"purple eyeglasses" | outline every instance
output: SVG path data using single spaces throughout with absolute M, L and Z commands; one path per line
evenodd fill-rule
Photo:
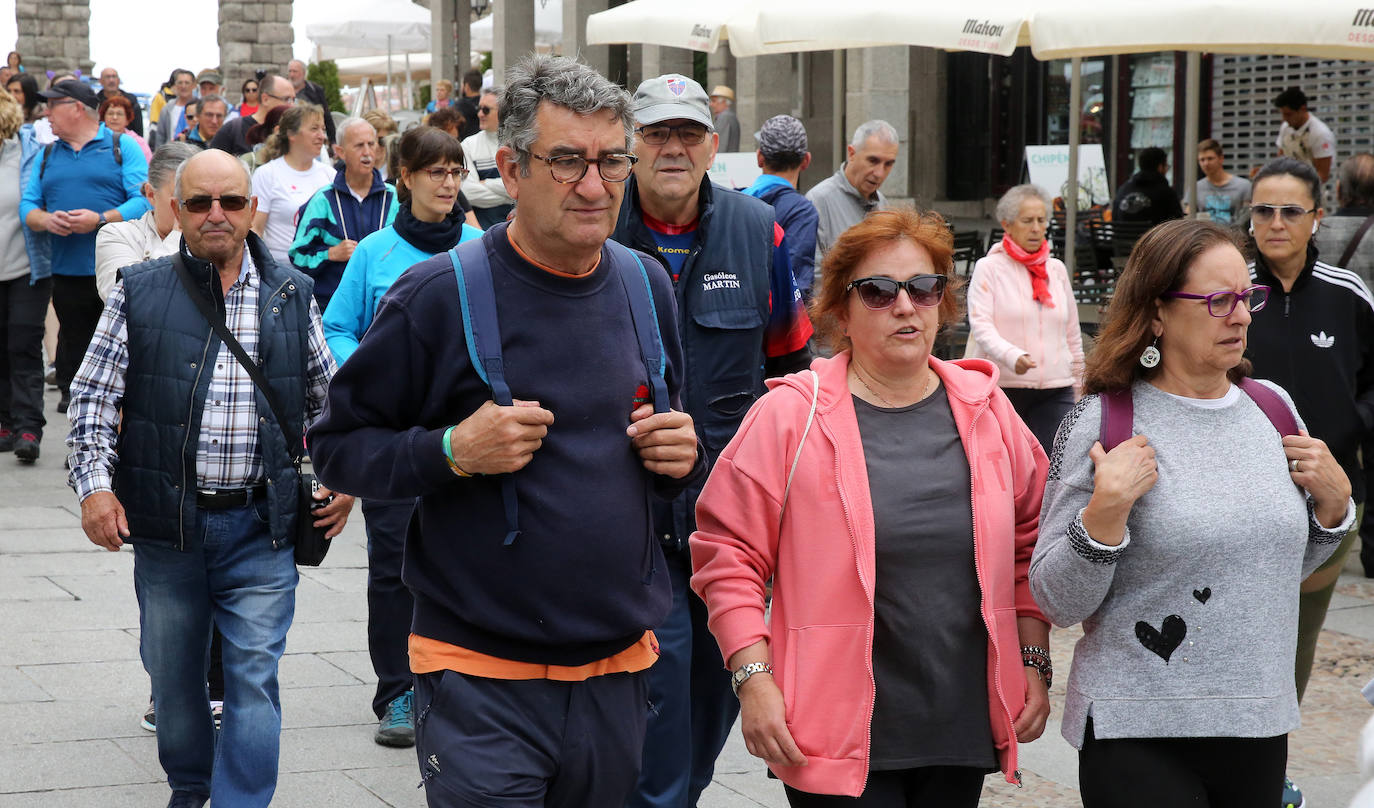
M 1224 318 L 1230 316 L 1238 304 L 1243 301 L 1248 311 L 1253 312 L 1261 310 L 1267 302 L 1270 287 L 1265 285 L 1254 285 L 1240 292 L 1228 291 L 1220 291 L 1205 295 L 1177 292 L 1164 292 L 1160 297 L 1167 298 L 1206 300 L 1209 315 L 1218 318 Z

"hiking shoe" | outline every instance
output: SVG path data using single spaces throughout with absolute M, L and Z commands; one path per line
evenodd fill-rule
M 1305 802 L 1302 792 L 1291 779 L 1285 777 L 1283 795 L 1281 803 L 1281 808 L 1304 808 Z
M 40 455 L 40 446 L 38 437 L 32 433 L 22 433 L 14 445 L 13 452 L 20 461 L 27 463 L 34 463 Z
M 7 429 L 0 429 L 0 453 L 5 453 L 13 451 L 15 446 L 16 438 L 15 434 L 11 431 Z
M 142 717 L 140 724 L 142 728 L 150 732 L 156 732 L 155 709 L 155 704 L 151 699 L 148 706 Z
M 174 791 L 166 808 L 202 808 L 207 802 L 209 798 L 208 795 L 202 795 L 194 792 L 184 791 Z
M 377 744 L 390 747 L 412 747 L 415 743 L 414 691 L 408 689 L 405 693 L 391 701 L 379 723 L 374 739 Z
M 223 714 L 223 701 L 219 700 L 212 700 L 210 703 L 211 712 L 214 724 L 214 728 L 217 730 L 221 729 Z

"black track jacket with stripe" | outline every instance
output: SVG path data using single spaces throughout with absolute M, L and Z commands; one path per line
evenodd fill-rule
M 1246 355 L 1254 364 L 1253 377 L 1274 381 L 1288 391 L 1312 435 L 1325 441 L 1350 478 L 1356 503 L 1364 501 L 1365 485 L 1357 453 L 1374 428 L 1374 296 L 1356 273 L 1318 261 L 1316 246 L 1309 245 L 1306 265 L 1287 293 L 1259 254 L 1249 270 L 1254 282 L 1272 287 L 1266 307 L 1252 315 Z

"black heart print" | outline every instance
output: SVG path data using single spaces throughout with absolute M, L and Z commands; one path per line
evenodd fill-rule
M 1193 590 L 1193 596 L 1201 603 L 1206 604 L 1210 597 L 1211 597 L 1212 591 L 1209 587 L 1205 587 L 1201 590 Z
M 1186 623 L 1179 615 L 1169 615 L 1163 621 L 1161 630 L 1157 630 L 1147 622 L 1139 621 L 1135 627 L 1136 636 L 1142 645 L 1168 662 L 1172 653 L 1181 643 L 1186 635 Z

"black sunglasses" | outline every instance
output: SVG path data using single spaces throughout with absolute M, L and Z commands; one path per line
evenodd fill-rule
M 490 114 L 495 108 L 488 106 L 479 106 L 478 110 L 480 114 Z
M 181 207 L 188 212 L 199 214 L 208 213 L 211 209 L 214 202 L 218 201 L 224 211 L 241 211 L 248 205 L 249 197 L 241 195 L 224 195 L 216 197 L 202 195 L 189 198 L 181 201 Z
M 885 277 L 867 277 L 854 280 L 846 286 L 846 291 L 857 290 L 862 303 L 871 310 L 882 310 L 891 307 L 896 301 L 899 289 L 905 289 L 913 304 L 925 308 L 937 306 L 942 300 L 947 283 L 947 277 L 939 274 L 919 274 L 905 281 L 898 281 Z
M 1251 207 L 1252 217 L 1258 221 L 1266 222 L 1272 220 L 1276 213 L 1280 214 L 1285 222 L 1296 222 L 1306 215 L 1316 212 L 1317 208 L 1305 209 L 1298 205 L 1282 205 L 1256 204 Z

